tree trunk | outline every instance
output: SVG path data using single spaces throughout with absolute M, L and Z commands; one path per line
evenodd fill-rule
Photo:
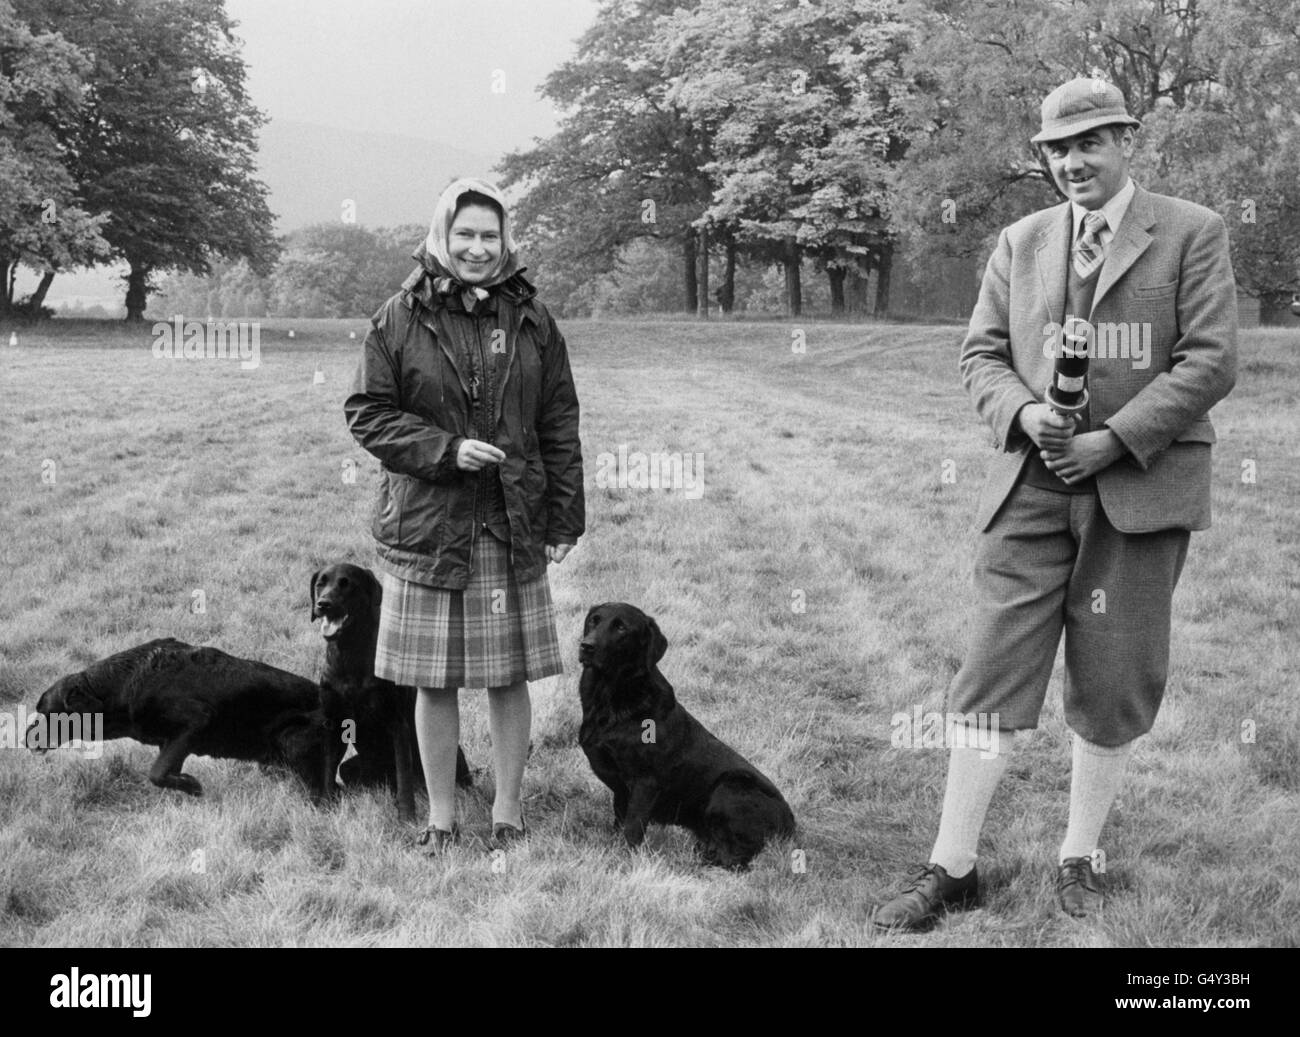
M 832 316 L 842 317 L 845 313 L 845 282 L 848 271 L 842 267 L 828 267 L 827 272 L 829 280 Z
M 696 232 L 691 228 L 687 228 L 684 237 L 683 255 L 684 265 L 684 282 L 685 296 L 683 309 L 689 313 L 694 313 L 698 308 L 698 286 L 696 260 Z
M 724 273 L 724 281 L 718 293 L 718 300 L 722 313 L 731 314 L 734 308 L 737 249 L 733 234 L 727 233 L 725 240 L 725 249 L 726 263 Z
M 869 272 L 864 275 L 862 265 L 860 261 L 848 269 L 845 285 L 846 314 L 850 316 L 863 316 L 868 314 L 869 280 Z
M 148 272 L 147 267 L 132 260 L 130 272 L 127 279 L 128 288 L 125 299 L 126 313 L 126 321 L 143 321 L 147 300 L 146 280 Z
M 55 276 L 55 271 L 43 271 L 41 280 L 35 291 L 31 296 L 30 305 L 33 315 L 38 314 L 52 282 Z
M 800 255 L 797 247 L 792 239 L 788 239 L 786 245 L 786 252 L 783 262 L 785 278 L 785 290 L 788 316 L 799 317 L 802 311 L 802 301 L 800 271 Z
M 18 264 L 7 261 L 0 261 L 0 313 L 8 313 L 12 311 L 14 275 Z
M 893 248 L 892 244 L 886 244 L 881 247 L 876 265 L 877 285 L 875 300 L 874 316 L 882 318 L 888 314 L 889 306 L 890 284 Z
M 698 290 L 698 317 L 707 320 L 709 316 L 710 293 L 709 248 L 710 242 L 707 227 L 699 232 L 699 241 L 700 267 Z

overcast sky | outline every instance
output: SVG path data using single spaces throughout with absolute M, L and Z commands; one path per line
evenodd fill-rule
M 343 128 L 397 133 L 431 139 L 492 156 L 529 144 L 534 136 L 548 136 L 556 126 L 551 106 L 537 97 L 536 88 L 548 73 L 574 53 L 574 41 L 594 21 L 597 0 L 343 0 L 226 0 L 227 11 L 239 24 L 235 32 L 243 41 L 252 101 L 270 116 Z

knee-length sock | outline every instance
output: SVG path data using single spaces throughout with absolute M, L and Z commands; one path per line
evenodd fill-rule
M 992 796 L 1006 768 L 1013 740 L 1011 731 L 1001 734 L 999 751 L 992 754 L 978 748 L 954 746 L 950 751 L 947 781 L 938 835 L 930 860 L 939 865 L 954 879 L 968 874 L 976 862 L 978 840 Z
M 1086 741 L 1076 733 L 1073 738 L 1071 789 L 1068 828 L 1059 852 L 1059 861 L 1063 862 L 1066 858 L 1090 855 L 1097 847 L 1102 829 L 1122 782 L 1133 745 L 1132 741 L 1117 747 L 1105 747 Z

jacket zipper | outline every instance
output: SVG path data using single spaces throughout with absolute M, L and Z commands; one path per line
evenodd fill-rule
M 508 340 L 506 352 L 505 369 L 500 395 L 501 406 L 504 411 L 507 390 L 513 365 L 519 332 L 522 326 L 522 312 L 517 308 L 512 306 L 507 310 L 508 318 Z M 511 533 L 507 549 L 508 562 L 512 567 L 514 563 L 513 553 L 514 549 L 513 526 L 510 521 L 508 508 L 506 508 L 507 527 Z M 498 302 L 498 322 L 500 324 L 501 302 Z M 505 507 L 504 494 L 504 479 L 502 482 L 503 508 Z
M 478 373 L 471 372 L 470 386 L 472 407 L 475 415 L 475 431 L 477 438 L 484 442 L 489 442 L 485 432 L 486 423 L 481 404 L 481 390 L 484 386 L 488 373 L 479 330 L 479 322 L 476 314 L 467 314 L 473 326 L 474 339 L 478 362 L 478 372 L 485 376 L 481 379 Z M 473 513 L 469 559 L 469 569 L 472 578 L 474 545 L 481 532 L 480 527 L 483 523 L 478 509 L 481 495 L 485 469 L 480 469 L 475 478 L 473 498 Z
M 435 325 L 432 321 L 421 318 L 421 322 L 430 332 L 433 336 L 436 344 L 440 348 L 455 372 L 459 383 L 468 396 L 471 391 L 471 387 L 467 382 L 452 350 L 443 336 L 439 335 Z
M 453 350 L 439 333 L 433 321 L 420 318 L 422 322 L 434 336 L 435 341 L 447 358 L 456 374 L 462 388 L 471 399 L 471 409 L 476 406 L 479 396 L 479 381 L 472 371 L 470 381 L 466 381 L 460 366 L 457 362 Z M 472 573 L 474 535 L 472 530 L 468 565 Z M 474 495 L 473 506 L 475 517 L 477 517 L 478 483 L 476 480 L 474 487 Z M 475 330 L 477 341 L 477 324 Z

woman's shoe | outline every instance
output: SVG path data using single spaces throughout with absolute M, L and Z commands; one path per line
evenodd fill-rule
M 525 841 L 527 837 L 526 825 L 521 816 L 521 828 L 504 822 L 497 822 L 493 824 L 491 844 L 493 849 L 506 849 L 512 844 Z
M 416 845 L 422 848 L 426 856 L 437 857 L 444 855 L 458 841 L 459 833 L 456 825 L 450 831 L 430 826 L 425 828 L 416 839 Z

